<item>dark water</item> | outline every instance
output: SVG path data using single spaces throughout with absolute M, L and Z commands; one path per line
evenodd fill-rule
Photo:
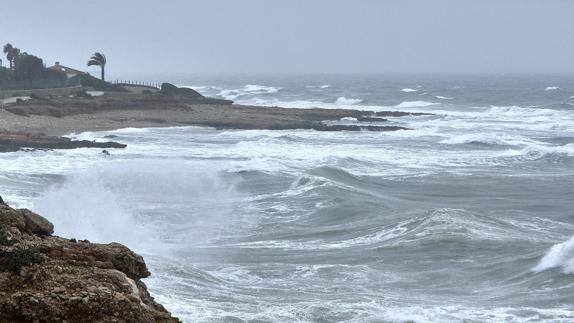
M 574 320 L 574 239 L 574 132 L 574 76 L 315 76 L 199 77 L 179 79 L 180 84 L 194 87 L 206 94 L 233 99 L 241 103 L 290 107 L 311 107 L 430 112 L 432 116 L 393 118 L 390 122 L 414 129 L 389 133 L 360 132 L 268 131 L 219 131 L 201 128 L 134 129 L 78 135 L 98 139 L 112 132 L 129 147 L 104 158 L 92 150 L 3 154 L 0 158 L 2 192 L 14 204 L 31 207 L 52 219 L 60 235 L 100 241 L 119 240 L 144 255 L 154 275 L 146 281 L 157 299 L 187 322 L 478 322 L 517 321 L 570 322 Z M 358 123 L 350 118 L 341 123 Z

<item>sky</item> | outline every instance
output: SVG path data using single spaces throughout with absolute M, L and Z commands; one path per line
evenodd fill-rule
M 574 0 L 201 0 L 123 0 L 57 0 L 22 0 L 14 1 L 0 0 L 0 43 L 9 42 L 25 51 L 43 58 L 48 66 L 59 60 L 64 65 L 89 71 L 98 76 L 97 67 L 86 67 L 86 62 L 93 52 L 101 50 L 108 58 L 108 73 L 116 76 L 140 74 L 233 73 L 574 73 Z

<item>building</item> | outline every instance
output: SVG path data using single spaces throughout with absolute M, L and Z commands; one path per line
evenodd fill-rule
M 59 64 L 61 63 L 57 62 L 52 66 L 48 68 L 54 70 L 61 72 L 64 72 L 67 76 L 69 78 L 88 73 L 81 71 L 68 67 Z

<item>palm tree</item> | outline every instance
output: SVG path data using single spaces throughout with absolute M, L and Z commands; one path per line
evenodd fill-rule
M 97 52 L 95 52 L 90 59 L 87 64 L 89 66 L 100 66 L 101 70 L 101 80 L 105 82 L 105 72 L 106 58 L 104 54 Z
M 20 53 L 20 49 L 17 48 L 12 46 L 10 43 L 7 43 L 3 48 L 3 52 L 5 53 L 10 65 L 10 69 L 13 69 L 14 65 L 14 61 L 16 58 Z

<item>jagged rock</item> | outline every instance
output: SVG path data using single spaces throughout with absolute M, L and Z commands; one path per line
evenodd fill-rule
M 33 234 L 42 235 L 50 235 L 54 232 L 54 228 L 53 224 L 43 217 L 26 209 L 22 209 L 17 211 L 23 216 L 25 223 L 25 228 L 26 232 Z
M 52 224 L 42 217 L 28 210 L 16 210 L 4 205 L 0 205 L 0 233 L 4 232 L 10 243 L 0 243 L 0 322 L 143 322 L 180 322 L 166 311 L 164 307 L 154 301 L 141 279 L 150 275 L 143 258 L 119 243 L 95 244 L 80 240 L 70 240 L 54 236 L 48 236 L 53 230 Z

